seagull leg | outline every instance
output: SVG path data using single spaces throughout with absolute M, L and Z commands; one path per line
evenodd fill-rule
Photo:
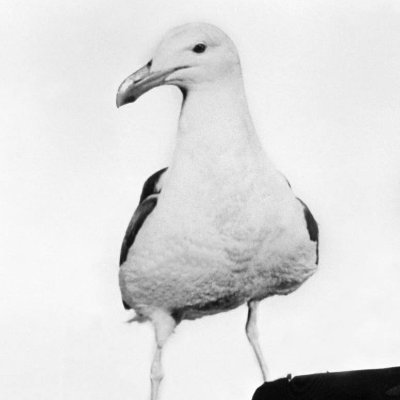
M 258 339 L 257 320 L 257 308 L 259 303 L 258 301 L 250 300 L 248 303 L 248 316 L 246 324 L 246 331 L 247 337 L 253 349 L 255 354 L 262 373 L 263 381 L 267 381 L 268 370 L 260 347 Z
M 155 330 L 156 348 L 151 368 L 151 400 L 157 400 L 160 384 L 164 376 L 161 359 L 162 355 L 162 350 L 167 340 L 172 333 L 177 324 L 174 318 L 169 314 L 164 311 L 158 310 L 152 316 L 152 320 Z

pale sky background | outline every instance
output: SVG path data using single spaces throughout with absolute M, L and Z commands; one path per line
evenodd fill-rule
M 231 36 L 239 48 L 250 107 L 259 134 L 271 158 L 290 181 L 297 195 L 307 203 L 321 226 L 320 271 L 294 294 L 265 300 L 260 307 L 259 324 L 262 344 L 273 380 L 285 375 L 400 365 L 400 0 L 250 1 L 146 0 L 80 1 L 74 0 L 0 1 L 1 60 L 0 65 L 0 153 L 0 257 L 0 397 L 9 400 L 72 400 L 147 399 L 149 394 L 149 372 L 154 343 L 151 325 L 125 324 L 130 315 L 122 308 L 117 280 L 119 251 L 124 232 L 136 205 L 143 181 L 154 171 L 168 164 L 182 95 L 174 88 L 159 88 L 147 94 L 136 103 L 116 110 L 115 93 L 122 79 L 149 60 L 156 45 L 167 29 L 193 20 L 217 24 Z M 164 350 L 165 377 L 160 399 L 249 399 L 261 382 L 258 367 L 244 332 L 246 309 L 241 307 L 231 312 L 182 323 Z

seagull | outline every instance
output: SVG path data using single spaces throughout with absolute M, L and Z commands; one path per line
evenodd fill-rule
M 274 295 L 286 295 L 294 291 L 316 271 L 318 262 L 318 226 L 307 206 L 295 196 L 287 180 L 274 166 L 263 149 L 255 129 L 248 109 L 238 52 L 232 40 L 216 26 L 203 23 L 190 23 L 175 28 L 168 32 L 156 49 L 151 61 L 123 81 L 118 90 L 116 102 L 118 107 L 133 102 L 150 89 L 163 85 L 174 85 L 181 90 L 183 97 L 177 130 L 175 147 L 169 167 L 156 172 L 145 181 L 139 203 L 127 229 L 120 255 L 119 283 L 124 307 L 135 311 L 134 321 L 150 321 L 154 327 L 156 347 L 151 369 L 151 400 L 157 400 L 163 374 L 161 359 L 164 345 L 181 320 L 190 320 L 234 309 L 243 304 L 248 306 L 246 333 L 259 365 L 263 380 L 267 380 L 267 367 L 258 341 L 257 308 L 261 300 Z

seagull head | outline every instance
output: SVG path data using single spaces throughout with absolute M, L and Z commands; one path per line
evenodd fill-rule
M 133 102 L 150 89 L 163 85 L 175 85 L 185 92 L 192 90 L 198 90 L 216 82 L 220 83 L 241 74 L 239 57 L 235 46 L 229 37 L 218 28 L 212 25 L 203 23 L 193 23 L 180 26 L 168 32 L 157 48 L 152 59 L 144 66 L 126 78 L 119 87 L 116 102 L 118 107 Z

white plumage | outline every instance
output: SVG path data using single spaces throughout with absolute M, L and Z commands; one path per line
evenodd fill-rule
M 255 131 L 248 109 L 237 51 L 231 40 L 216 27 L 206 24 L 189 24 L 177 28 L 168 33 L 155 52 L 153 60 L 122 83 L 117 96 L 117 106 L 134 101 L 147 90 L 163 84 L 177 85 L 182 91 L 184 96 L 178 128 L 176 146 L 169 169 L 158 173 L 145 183 L 140 204 L 128 228 L 121 254 L 120 284 L 124 305 L 135 310 L 140 320 L 150 320 L 155 327 L 157 347 L 152 367 L 152 400 L 156 399 L 162 375 L 161 364 L 161 348 L 179 321 L 229 310 L 247 302 L 249 306 L 249 314 L 246 330 L 266 380 L 267 370 L 257 341 L 256 308 L 259 301 L 274 294 L 288 294 L 297 288 L 314 273 L 318 260 L 318 228 L 309 210 L 293 193 L 285 178 L 274 168 L 262 148 Z

